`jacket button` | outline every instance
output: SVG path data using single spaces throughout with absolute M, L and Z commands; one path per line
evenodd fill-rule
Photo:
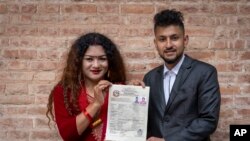
M 167 122 L 169 122 L 170 119 L 167 115 L 165 118 L 164 116 L 164 121 Z

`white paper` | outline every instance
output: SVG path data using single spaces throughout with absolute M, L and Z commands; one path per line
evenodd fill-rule
M 147 87 L 143 88 L 142 86 L 124 85 L 112 85 L 110 88 L 109 93 L 108 116 L 106 135 L 105 141 L 146 141 L 147 127 L 148 109 L 149 91 L 149 87 Z

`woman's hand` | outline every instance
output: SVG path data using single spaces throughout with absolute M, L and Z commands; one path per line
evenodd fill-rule
M 132 80 L 131 80 L 127 82 L 127 85 L 131 85 L 142 86 L 144 88 L 145 87 L 145 83 L 143 81 L 136 79 Z
M 104 104 L 104 100 L 106 92 L 108 89 L 108 87 L 112 85 L 112 83 L 106 80 L 101 80 L 94 88 L 94 95 L 95 99 L 94 103 L 99 105 L 100 106 Z
M 85 111 L 81 112 L 76 118 L 76 123 L 78 134 L 81 135 L 87 128 L 92 121 L 91 119 L 96 117 L 95 116 L 99 113 L 97 112 L 100 111 L 100 107 L 103 105 L 106 92 L 105 92 L 107 89 L 112 83 L 109 83 L 111 82 L 104 80 L 100 80 L 98 84 L 94 86 L 94 102 L 90 104 L 86 107 Z M 88 116 L 89 113 L 90 119 Z M 87 111 L 87 115 L 85 114 Z

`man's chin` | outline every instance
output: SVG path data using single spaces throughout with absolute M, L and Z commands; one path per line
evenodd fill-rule
M 176 60 L 165 60 L 165 63 L 170 64 L 174 64 L 178 61 Z
M 162 59 L 166 62 L 165 63 L 170 64 L 174 64 L 179 60 L 176 58 L 171 58 L 173 59 L 168 58 L 164 58 Z
M 162 58 L 165 62 L 166 63 L 171 65 L 172 64 L 177 64 L 178 62 L 181 58 L 181 56 L 174 56 L 171 58 L 172 57 L 166 58 L 167 57 L 163 58 L 162 56 Z

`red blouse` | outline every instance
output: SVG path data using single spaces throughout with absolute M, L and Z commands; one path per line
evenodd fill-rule
M 106 94 L 105 101 L 102 107 L 101 108 L 99 116 L 102 120 L 102 124 L 92 130 L 89 126 L 81 135 L 78 134 L 76 124 L 76 116 L 78 115 L 69 115 L 64 103 L 63 93 L 63 89 L 61 85 L 57 85 L 54 90 L 53 92 L 54 100 L 55 119 L 60 134 L 64 141 L 103 141 L 105 137 L 107 120 L 108 99 L 108 93 Z M 88 105 L 87 96 L 87 95 L 85 91 L 81 89 L 81 93 L 78 100 L 79 100 L 79 106 L 82 112 Z M 98 138 L 97 136 L 99 136 L 99 140 Z

